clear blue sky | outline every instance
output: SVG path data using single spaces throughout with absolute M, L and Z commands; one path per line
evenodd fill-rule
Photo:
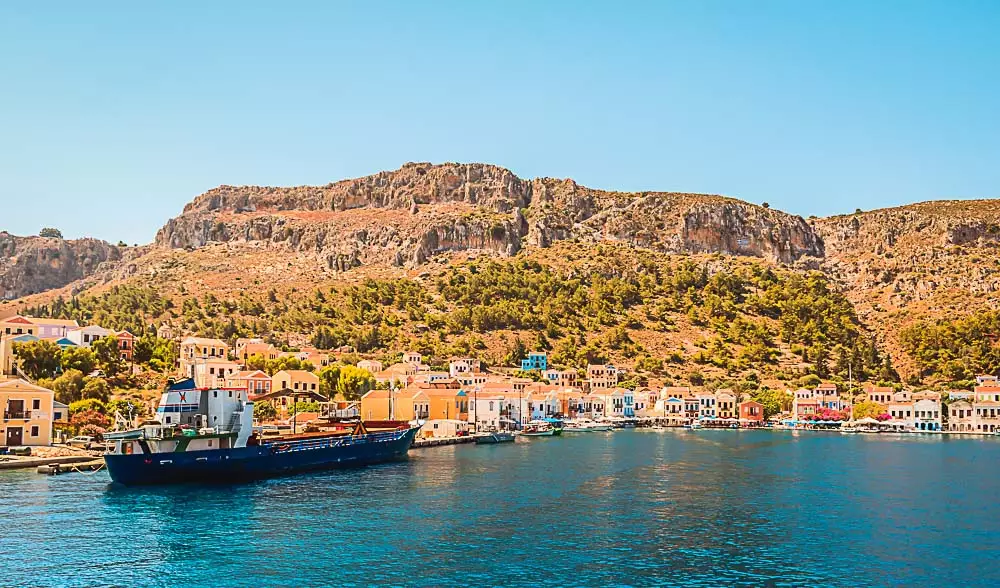
M 684 2 L 485 1 L 425 2 L 243 2 L 0 2 L 0 228 L 24 235 L 55 225 L 67 235 L 145 243 L 194 196 L 219 184 L 316 185 L 398 167 L 408 161 L 480 161 L 504 165 L 523 177 L 571 177 L 588 186 L 627 190 L 671 190 L 722 193 L 805 215 L 824 215 L 930 199 L 1000 197 L 1000 2 L 692 0 Z

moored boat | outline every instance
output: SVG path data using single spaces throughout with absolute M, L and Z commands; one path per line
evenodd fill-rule
M 190 381 L 170 385 L 161 398 L 156 417 L 137 429 L 104 434 L 113 447 L 104 457 L 112 481 L 127 486 L 166 484 L 189 482 L 229 483 L 308 471 L 365 465 L 406 458 L 419 426 L 369 432 L 361 422 L 351 432 L 323 433 L 263 439 L 252 430 L 253 401 L 248 400 L 246 389 L 196 389 Z
M 596 432 L 611 431 L 611 424 L 600 423 L 587 419 L 567 421 L 564 430 L 566 432 Z
M 513 442 L 515 441 L 514 433 L 510 431 L 495 431 L 491 432 L 482 432 L 474 435 L 474 440 L 476 444 L 495 444 Z
M 524 427 L 521 433 L 522 436 L 529 437 L 536 437 L 553 436 L 555 433 L 555 428 L 550 424 L 546 422 L 534 421 Z

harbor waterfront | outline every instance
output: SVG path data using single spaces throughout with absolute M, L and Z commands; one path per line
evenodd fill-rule
M 234 486 L 188 485 L 131 489 L 110 485 L 106 472 L 48 477 L 20 471 L 0 472 L 0 519 L 6 522 L 0 543 L 3 586 L 184 585 L 252 586 L 355 585 L 542 585 L 836 585 L 987 586 L 1000 584 L 1000 545 L 995 540 L 1000 511 L 996 496 L 1000 440 L 936 435 L 846 435 L 816 431 L 675 430 L 602 432 L 564 437 L 523 438 L 512 444 L 446 446 L 411 452 L 409 461 L 272 479 Z

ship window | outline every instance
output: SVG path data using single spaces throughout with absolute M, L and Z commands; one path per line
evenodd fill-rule
M 168 424 L 172 423 L 171 422 L 171 417 L 169 416 L 168 415 L 165 419 L 165 423 Z
M 214 390 L 213 393 L 213 398 L 217 398 L 217 391 Z
M 232 391 L 229 391 L 228 393 L 228 397 L 231 398 L 232 398 Z

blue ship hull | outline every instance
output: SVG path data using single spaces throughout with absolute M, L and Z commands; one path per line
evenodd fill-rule
M 108 454 L 104 456 L 108 471 L 113 482 L 128 486 L 172 484 L 189 482 L 230 483 L 310 471 L 360 466 L 405 459 L 419 428 L 412 428 L 404 431 L 370 433 L 365 435 L 292 441 L 278 441 L 251 447 L 166 453 Z

